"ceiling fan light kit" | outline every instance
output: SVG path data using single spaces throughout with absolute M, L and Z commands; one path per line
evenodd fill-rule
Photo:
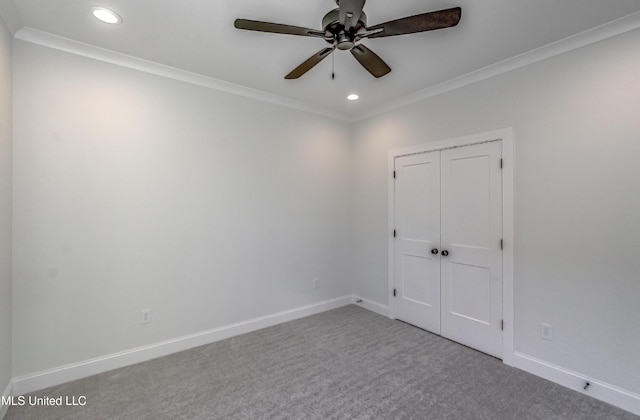
M 243 19 L 236 19 L 234 25 L 237 29 L 321 38 L 332 45 L 321 50 L 309 58 L 287 75 L 284 79 L 296 79 L 300 77 L 337 49 L 351 52 L 357 61 L 371 74 L 377 78 L 381 77 L 389 73 L 391 69 L 381 58 L 368 48 L 358 42 L 366 38 L 376 38 L 402 35 L 453 27 L 459 23 L 463 10 L 459 7 L 424 13 L 394 20 L 368 27 L 367 22 L 367 17 L 363 10 L 366 0 L 335 0 L 339 7 L 326 14 L 322 20 L 323 30 L 318 30 L 282 24 Z

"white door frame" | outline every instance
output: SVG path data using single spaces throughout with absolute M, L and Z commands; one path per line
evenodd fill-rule
M 395 187 L 393 174 L 395 159 L 401 156 L 416 154 L 500 140 L 502 144 L 502 156 L 504 163 L 502 176 L 503 198 L 503 238 L 504 242 L 503 257 L 503 317 L 504 321 L 503 342 L 503 363 L 514 366 L 515 338 L 514 251 L 514 136 L 512 128 L 492 131 L 399 149 L 390 150 L 388 156 L 388 212 L 389 216 L 388 265 L 388 292 L 389 299 L 388 312 L 390 318 L 395 319 L 395 303 L 393 297 L 393 292 L 395 281 L 395 241 L 393 236 L 395 215 L 394 203 Z

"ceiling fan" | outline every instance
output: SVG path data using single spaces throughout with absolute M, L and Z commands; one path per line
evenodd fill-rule
M 332 45 L 321 50 L 302 63 L 287 75 L 284 79 L 297 79 L 303 75 L 337 49 L 342 50 L 349 50 L 359 63 L 375 77 L 379 78 L 389 73 L 391 69 L 381 58 L 368 48 L 358 42 L 365 38 L 378 38 L 408 34 L 446 28 L 455 26 L 459 23 L 462 13 L 462 8 L 458 7 L 420 14 L 390 21 L 369 27 L 367 25 L 367 17 L 363 10 L 366 0 L 335 0 L 339 7 L 326 14 L 322 21 L 323 30 L 318 30 L 283 24 L 243 19 L 235 19 L 234 26 L 239 29 L 282 34 L 305 36 L 321 38 Z

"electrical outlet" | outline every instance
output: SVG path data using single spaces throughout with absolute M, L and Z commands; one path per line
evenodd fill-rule
M 141 324 L 147 324 L 151 323 L 152 318 L 152 314 L 151 309 L 145 309 L 141 310 Z
M 541 338 L 545 340 L 552 341 L 553 339 L 553 333 L 551 324 L 541 323 Z
M 319 280 L 318 278 L 314 278 L 313 283 L 313 287 L 314 289 L 318 289 L 319 285 Z

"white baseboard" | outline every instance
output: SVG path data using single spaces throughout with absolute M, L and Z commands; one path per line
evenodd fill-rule
M 380 304 L 380 303 L 373 301 L 354 295 L 352 299 L 353 303 L 363 308 L 387 317 L 389 316 L 389 311 L 388 306 Z
M 31 374 L 13 379 L 13 391 L 15 395 L 21 395 L 82 378 L 153 359 L 193 348 L 279 324 L 345 306 L 353 303 L 352 295 L 343 297 L 285 311 L 225 326 L 202 332 L 133 349 Z
M 631 392 L 587 376 L 544 361 L 522 353 L 515 352 L 513 360 L 513 366 L 563 386 L 636 414 L 640 416 L 640 395 Z M 589 381 L 589 386 L 585 391 L 584 386 Z
M 14 394 L 13 391 L 13 381 L 10 381 L 2 395 L 2 400 L 6 401 L 10 396 Z M 0 400 L 0 419 L 4 419 L 7 413 L 10 406 L 2 404 Z

